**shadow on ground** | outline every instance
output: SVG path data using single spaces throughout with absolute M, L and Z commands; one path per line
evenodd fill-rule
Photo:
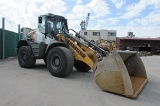
M 85 77 L 89 78 L 88 79 L 92 77 L 93 79 L 94 76 L 94 74 L 91 69 L 89 72 L 81 72 L 77 71 L 73 66 L 73 68 L 72 72 L 67 75 L 67 76 L 61 78 L 70 79 L 81 79 Z M 48 71 L 46 64 L 42 63 L 39 63 L 34 66 L 36 67 L 30 68 L 34 71 L 35 69 L 35 71 L 39 71 L 43 72 Z

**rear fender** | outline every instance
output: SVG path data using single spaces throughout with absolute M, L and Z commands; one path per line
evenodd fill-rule
M 30 41 L 24 40 L 20 40 L 18 43 L 16 49 L 17 47 L 17 55 L 19 50 L 22 46 L 29 46 L 31 49 L 31 46 L 29 42 Z

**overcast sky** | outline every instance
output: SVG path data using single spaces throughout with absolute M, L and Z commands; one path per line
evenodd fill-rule
M 36 28 L 37 26 L 37 17 L 42 14 L 51 13 L 61 15 L 67 18 L 68 20 L 69 28 L 75 29 L 77 31 L 81 30 L 80 25 L 81 20 L 87 19 L 86 18 L 88 13 L 90 13 L 90 16 L 87 30 L 91 29 L 96 30 L 102 29 L 117 30 L 117 36 L 121 37 L 127 35 L 127 32 L 132 31 L 135 35 L 137 37 L 160 37 L 160 0 L 0 0 L 0 18 L 5 17 L 6 22 L 5 25 L 6 29 L 17 32 L 17 27 L 20 23 L 21 27 L 25 27 Z M 0 19 L 0 25 L 2 22 Z

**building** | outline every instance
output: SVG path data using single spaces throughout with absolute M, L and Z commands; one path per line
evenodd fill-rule
M 99 30 L 81 30 L 80 33 L 81 35 L 90 40 L 97 40 L 102 39 L 112 41 L 116 41 L 117 31 L 115 30 L 110 30 L 103 29 Z
M 141 48 L 143 44 L 144 46 L 144 44 L 150 46 L 151 48 L 152 55 L 153 54 L 160 54 L 160 38 L 143 38 L 129 37 L 117 37 L 116 40 L 116 48 L 120 48 L 118 49 L 123 50 L 125 46 L 126 48 L 129 47 L 133 48 L 133 50 L 136 49 L 136 48 L 141 46 Z

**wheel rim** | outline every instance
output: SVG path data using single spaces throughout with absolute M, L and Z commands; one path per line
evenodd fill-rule
M 27 59 L 26 52 L 22 51 L 20 54 L 20 61 L 23 65 L 25 63 Z
M 59 55 L 55 54 L 53 55 L 52 56 L 50 60 L 50 62 L 52 69 L 58 72 L 59 68 L 60 70 L 61 64 L 61 59 Z

